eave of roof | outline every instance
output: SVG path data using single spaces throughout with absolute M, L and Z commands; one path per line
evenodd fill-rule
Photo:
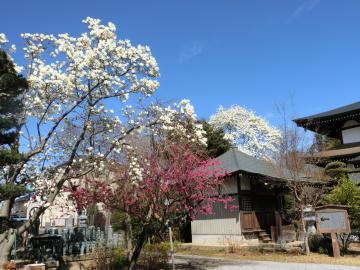
M 350 115 L 354 114 L 354 116 L 355 116 L 360 114 L 360 102 L 356 102 L 351 104 L 334 109 L 324 112 L 317 114 L 312 115 L 305 117 L 294 119 L 293 121 L 298 124 L 301 125 L 308 122 L 314 122 L 324 120 L 333 117 L 337 116 L 338 117 L 345 117 L 345 115 Z
M 314 157 L 317 158 L 332 158 L 349 156 L 353 156 L 360 155 L 360 146 L 355 146 L 357 147 L 352 147 L 346 148 L 336 149 L 318 152 L 313 154 Z
M 332 209 L 347 209 L 350 207 L 346 205 L 340 205 L 330 204 L 326 204 L 328 205 L 324 205 L 315 207 L 315 210 L 319 210 Z

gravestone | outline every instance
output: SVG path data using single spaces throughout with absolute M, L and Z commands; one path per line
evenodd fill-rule
M 87 221 L 88 219 L 86 215 L 82 214 L 79 216 L 79 227 L 86 228 L 87 226 Z
M 68 228 L 75 226 L 74 225 L 74 221 L 73 217 L 70 217 L 66 219 L 65 222 L 65 227 Z
M 109 225 L 108 228 L 107 233 L 107 237 L 106 246 L 110 248 L 114 247 L 114 240 L 113 229 L 111 225 Z

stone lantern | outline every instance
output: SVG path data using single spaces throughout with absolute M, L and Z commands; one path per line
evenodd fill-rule
M 308 205 L 303 209 L 304 219 L 305 223 L 306 221 L 306 230 L 308 235 L 315 234 L 316 234 L 316 225 L 315 227 L 316 221 L 316 215 L 315 210 L 312 206 Z

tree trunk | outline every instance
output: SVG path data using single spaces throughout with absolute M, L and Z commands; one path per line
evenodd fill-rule
M 15 233 L 14 229 L 10 228 L 8 228 L 0 234 L 0 269 L 4 269 L 3 268 L 4 263 L 8 261 L 10 257 L 11 249 L 13 245 L 15 238 Z M 0 209 L 0 222 L 4 222 L 3 226 L 7 227 L 10 215 L 12 201 L 11 199 L 7 199 L 7 200 L 2 201 Z
M 306 255 L 310 255 L 309 240 L 308 234 L 305 232 L 304 242 L 305 248 L 305 253 Z
M 304 208 L 302 205 L 300 210 L 301 212 L 301 223 L 303 228 L 304 236 L 304 245 L 305 253 L 306 255 L 310 255 L 309 240 L 308 234 L 306 228 L 306 224 L 304 218 Z
M 151 204 L 149 208 L 148 212 L 145 219 L 145 223 L 142 225 L 142 229 L 141 233 L 138 238 L 136 242 L 136 245 L 133 252 L 131 259 L 129 263 L 129 270 L 134 270 L 144 244 L 148 236 L 148 225 L 150 221 L 153 214 L 154 204 Z
M 131 222 L 131 218 L 129 214 L 127 213 L 124 215 L 126 216 L 125 220 L 126 230 L 126 237 L 127 253 L 128 261 L 130 262 L 133 255 L 133 231 Z
M 142 249 L 147 237 L 147 229 L 148 228 L 144 227 L 138 239 L 137 240 L 136 245 L 131 258 L 129 266 L 129 270 L 134 270 Z
M 8 261 L 10 257 L 11 249 L 16 238 L 16 234 L 14 229 L 8 229 L 0 235 L 0 269 L 2 270 L 5 263 L 6 262 Z
M 8 200 L 5 200 L 1 202 L 0 213 L 0 217 L 4 218 L 4 217 L 8 218 L 10 215 L 11 208 L 11 204 L 12 204 L 10 199 L 6 199 Z
M 40 215 L 44 212 L 45 208 L 42 207 L 37 209 L 36 210 L 30 220 L 29 220 L 16 229 L 12 228 L 7 228 L 4 232 L 0 234 L 0 264 L 2 264 L 9 259 L 10 253 L 11 253 L 11 249 L 13 245 L 17 235 L 20 235 L 26 231 L 28 231 L 30 227 Z M 0 269 L 2 269 L 3 265 L 0 265 Z M 4 217 L 8 220 L 9 217 Z

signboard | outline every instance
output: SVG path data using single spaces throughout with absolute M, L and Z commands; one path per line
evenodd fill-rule
M 347 211 L 344 209 L 339 209 L 333 208 L 329 207 L 331 208 L 326 208 L 317 210 L 316 213 L 316 219 L 317 231 L 320 233 L 349 233 L 351 232 Z
M 326 206 L 316 207 L 316 221 L 317 231 L 320 233 L 330 233 L 331 235 L 332 245 L 334 257 L 340 257 L 340 250 L 338 241 L 336 235 L 338 233 L 350 233 L 351 231 L 350 225 L 346 208 L 346 206 L 330 205 L 324 205 Z

